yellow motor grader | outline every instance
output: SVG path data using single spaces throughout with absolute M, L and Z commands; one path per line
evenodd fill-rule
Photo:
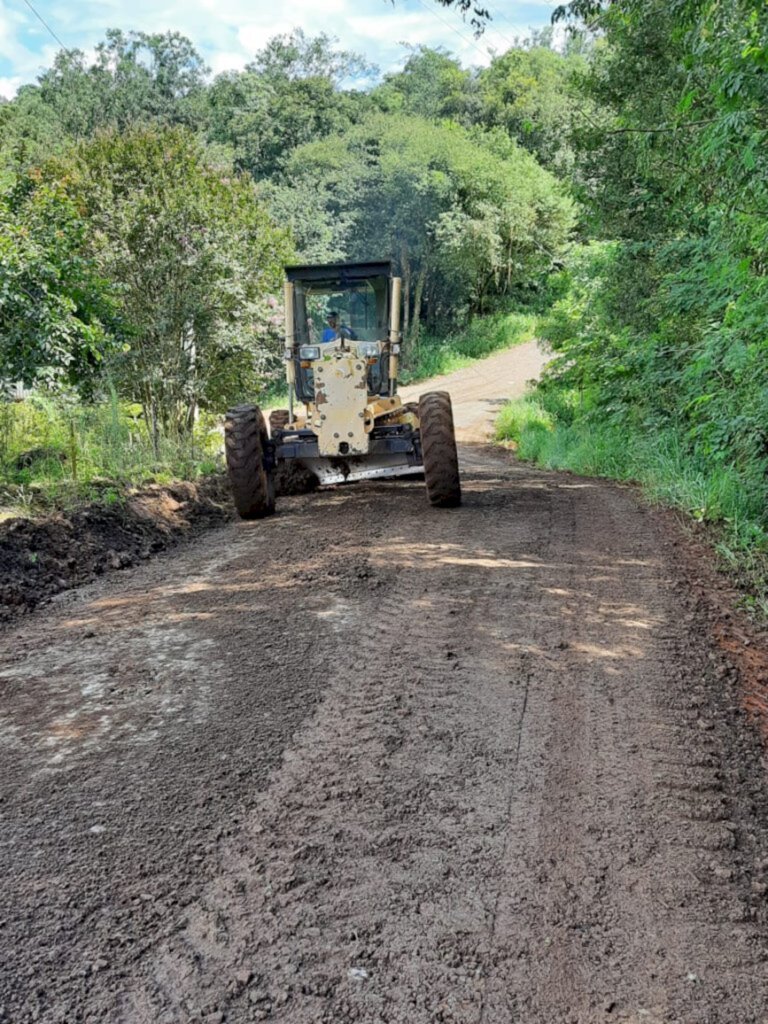
M 236 509 L 244 520 L 270 515 L 275 509 L 274 474 L 281 464 L 295 459 L 316 477 L 321 486 L 367 479 L 423 474 L 429 503 L 442 508 L 460 505 L 461 492 L 451 402 L 448 392 L 426 392 L 417 403 L 403 404 L 396 391 L 401 340 L 400 325 L 401 279 L 393 276 L 389 261 L 287 267 L 285 287 L 285 358 L 290 408 L 271 412 L 269 426 L 257 405 L 240 405 L 228 411 L 225 423 L 225 444 L 228 472 Z

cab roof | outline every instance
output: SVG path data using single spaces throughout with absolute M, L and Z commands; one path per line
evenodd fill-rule
M 391 278 L 392 270 L 391 260 L 354 263 L 337 263 L 318 265 L 286 266 L 285 271 L 288 281 L 320 281 L 343 286 L 359 281 L 383 276 Z

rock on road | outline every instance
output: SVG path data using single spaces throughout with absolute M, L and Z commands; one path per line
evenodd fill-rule
M 227 525 L 121 576 L 91 584 L 0 634 L 0 1021 L 175 1023 L 195 1021 L 396 1024 L 593 1024 L 615 1020 L 640 1024 L 765 1024 L 768 1020 L 768 808 L 763 753 L 689 586 L 679 536 L 669 518 L 647 509 L 632 489 L 533 469 L 478 445 L 461 448 L 465 502 L 458 510 L 430 510 L 420 482 L 372 483 L 285 499 L 273 520 Z M 495 403 L 535 374 L 540 355 L 525 345 L 449 381 L 463 438 L 481 438 Z

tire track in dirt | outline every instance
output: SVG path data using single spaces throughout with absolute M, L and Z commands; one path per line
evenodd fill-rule
M 459 1020 L 479 1004 L 497 878 L 505 841 L 499 828 L 508 800 L 508 752 L 518 744 L 524 692 L 513 663 L 499 679 L 498 648 L 507 644 L 508 630 L 500 629 L 492 609 L 499 594 L 466 592 L 467 575 L 486 570 L 496 554 L 484 545 L 474 558 L 449 534 L 423 543 L 395 533 L 388 550 L 378 541 L 369 555 L 371 571 L 378 581 L 394 560 L 401 567 L 396 588 L 376 596 L 376 630 L 367 629 L 370 617 L 345 607 L 338 612 L 339 666 L 319 714 L 296 744 L 295 752 L 260 804 L 245 860 L 235 856 L 180 942 L 165 947 L 150 980 L 111 1013 L 126 1019 L 159 1019 L 179 997 L 178 979 L 183 977 L 187 1013 L 204 1015 L 226 1006 L 227 1019 L 347 1020 L 364 1013 L 397 1013 L 397 1019 L 431 1019 L 444 1012 Z M 258 876 L 256 903 L 244 892 L 235 923 L 227 911 L 235 888 Z M 422 992 L 401 984 L 403 958 L 414 959 Z M 426 563 L 446 578 L 436 594 L 414 570 Z M 455 906 L 457 879 L 477 890 L 466 906 Z M 471 682 L 479 665 L 485 699 L 480 709 Z M 546 519 L 528 521 L 536 537 L 546 530 Z M 457 840 L 467 828 L 478 838 L 467 846 Z M 230 922 L 216 944 L 216 921 Z M 199 977 L 188 965 L 203 962 L 206 966 Z M 411 614 L 412 628 L 404 629 L 403 614 Z M 368 978 L 350 978 L 349 971 L 367 972 Z M 522 577 L 519 586 L 527 591 L 531 579 Z M 525 650 L 512 658 L 524 666 Z M 457 650 L 457 625 L 464 642 Z M 407 632 L 408 658 L 401 648 Z M 238 977 L 247 990 L 237 994 Z M 508 598 L 507 580 L 499 584 Z
M 431 512 L 418 482 L 376 483 L 287 499 L 273 521 L 229 526 L 129 574 L 84 589 L 0 636 L 0 1021 L 178 1023 L 197 1021 L 365 1024 L 593 1024 L 614 1020 L 642 1024 L 765 1024 L 768 1019 L 768 798 L 764 749 L 740 708 L 741 693 L 691 589 L 677 534 L 666 518 L 644 509 L 631 489 L 529 469 L 500 452 L 463 448 L 464 507 Z

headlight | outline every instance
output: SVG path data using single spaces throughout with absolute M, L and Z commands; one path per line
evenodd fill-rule
M 299 347 L 299 356 L 301 360 L 308 361 L 315 360 L 320 358 L 320 346 L 312 345 L 307 345 Z
M 357 345 L 357 353 L 359 357 L 365 359 L 378 357 L 380 353 L 379 342 L 364 342 Z

